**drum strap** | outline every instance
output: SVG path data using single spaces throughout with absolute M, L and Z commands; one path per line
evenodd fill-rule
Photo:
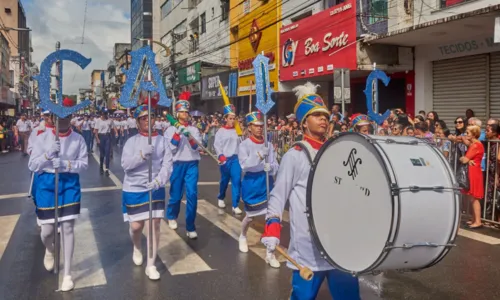
M 297 146 L 301 148 L 304 152 L 306 155 L 308 159 L 310 164 L 312 165 L 313 161 L 315 158 L 316 152 L 308 142 L 300 141 L 297 142 L 293 144 L 293 146 Z

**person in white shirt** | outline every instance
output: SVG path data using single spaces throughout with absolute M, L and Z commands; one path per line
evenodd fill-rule
M 74 285 L 71 275 L 71 265 L 74 248 L 74 224 L 80 213 L 81 189 L 79 179 L 79 173 L 87 169 L 88 165 L 87 147 L 82 136 L 72 131 L 69 118 L 59 118 L 59 133 L 52 130 L 47 130 L 37 137 L 38 141 L 34 148 L 28 164 L 30 170 L 39 174 L 37 182 L 36 195 L 36 213 L 41 225 L 41 238 L 46 250 L 44 260 L 44 266 L 48 271 L 52 271 L 54 267 L 54 234 L 56 234 L 54 226 L 55 211 L 54 207 L 55 191 L 55 169 L 59 170 L 59 184 L 58 199 L 59 219 L 61 230 L 62 246 L 64 261 L 63 280 L 61 286 L 61 291 L 68 291 L 73 289 Z M 72 106 L 72 101 L 66 98 L 63 102 L 63 106 Z M 59 135 L 60 141 L 56 141 L 56 134 Z
M 92 134 L 91 121 L 90 122 L 89 117 L 86 113 L 84 116 L 84 118 L 80 125 L 81 132 L 87 146 L 88 152 L 90 153 L 92 148 L 91 147 L 91 139 L 93 138 Z
M 95 115 L 91 115 L 90 118 L 89 122 L 91 130 L 90 147 L 90 153 L 93 153 L 94 140 L 95 138 L 94 136 L 94 132 L 96 120 L 97 117 Z
M 177 128 L 173 126 L 169 127 L 165 134 L 166 142 L 169 146 L 173 154 L 173 172 L 170 181 L 170 197 L 167 209 L 166 216 L 170 228 L 174 230 L 177 229 L 177 219 L 179 214 L 181 201 L 185 187 L 187 200 L 186 211 L 186 224 L 187 236 L 191 239 L 196 239 L 197 237 L 195 222 L 197 207 L 197 187 L 199 172 L 199 164 L 200 156 L 197 141 L 201 142 L 201 137 L 197 128 L 189 125 L 189 113 L 190 105 L 188 101 L 190 94 L 188 91 L 180 94 L 179 99 L 176 103 L 176 107 L 177 117 L 180 124 Z
M 224 117 L 226 121 L 226 125 L 218 130 L 215 136 L 214 147 L 219 160 L 221 176 L 220 183 L 220 189 L 218 197 L 218 206 L 223 209 L 226 206 L 224 201 L 227 188 L 230 180 L 232 183 L 232 212 L 238 215 L 242 213 L 241 209 L 238 207 L 240 199 L 241 183 L 241 167 L 238 160 L 238 148 L 240 144 L 240 139 L 236 132 L 234 126 L 236 115 L 234 105 L 230 104 L 225 106 L 224 107 Z
M 107 111 L 103 111 L 101 114 L 101 118 L 96 120 L 94 132 L 97 143 L 99 145 L 100 159 L 100 174 L 105 174 L 109 177 L 110 154 L 111 150 L 111 133 L 113 124 L 111 119 L 109 119 Z M 103 168 L 105 164 L 105 169 Z
M 261 241 L 266 245 L 267 251 L 273 252 L 280 243 L 281 222 L 286 203 L 289 202 L 290 222 L 290 240 L 288 254 L 299 264 L 309 268 L 315 273 L 311 282 L 301 278 L 298 269 L 289 262 L 288 266 L 293 270 L 291 299 L 315 299 L 322 284 L 326 278 L 333 299 L 360 299 L 358 279 L 350 274 L 334 269 L 323 257 L 313 241 L 307 218 L 306 197 L 306 192 L 311 165 L 317 152 L 323 143 L 328 127 L 329 112 L 320 96 L 316 94 L 317 86 L 309 82 L 304 85 L 294 88 L 299 101 L 295 107 L 296 118 L 304 132 L 304 140 L 284 154 L 277 176 L 274 188 L 271 193 L 266 216 L 266 226 Z M 332 201 L 336 200 L 332 196 Z
M 30 125 L 30 121 L 26 119 L 26 114 L 22 114 L 20 119 L 17 121 L 16 126 L 20 137 L 22 141 L 21 144 L 21 151 L 23 152 L 23 156 L 27 156 L 28 154 L 27 150 L 29 137 L 31 130 Z
M 129 116 L 127 120 L 127 123 L 129 131 L 129 137 L 136 135 L 138 132 L 137 128 L 136 121 L 132 116 Z
M 121 126 L 121 138 L 120 145 L 125 145 L 129 135 L 129 130 L 127 121 L 125 116 L 123 115 L 121 118 L 120 124 Z
M 151 242 L 153 247 L 152 258 L 148 254 L 146 274 L 152 280 L 157 280 L 161 277 L 154 264 L 157 254 L 160 231 L 160 223 L 164 213 L 166 192 L 165 187 L 172 172 L 172 153 L 167 144 L 164 137 L 153 131 L 151 146 L 148 142 L 148 105 L 142 105 L 136 108 L 135 114 L 140 132 L 129 138 L 123 149 L 121 163 L 125 173 L 123 185 L 122 201 L 124 221 L 131 223 L 129 232 L 133 243 L 133 262 L 139 266 L 144 262 L 141 247 L 141 241 L 144 225 L 148 233 L 149 207 L 149 191 L 152 191 L 153 209 L 153 241 L 149 241 L 149 234 L 146 234 L 148 247 Z M 149 161 L 152 157 L 152 176 L 153 180 L 149 183 Z
M 252 112 L 246 115 L 246 122 L 249 128 L 251 135 L 240 144 L 238 151 L 238 158 L 243 172 L 245 172 L 241 185 L 242 199 L 245 205 L 245 209 L 246 215 L 242 222 L 242 230 L 239 239 L 239 248 L 241 252 L 248 252 L 248 247 L 246 235 L 250 225 L 254 217 L 266 214 L 268 205 L 266 181 L 266 175 L 269 175 L 269 190 L 273 189 L 273 176 L 277 171 L 279 166 L 274 156 L 274 152 L 272 148 L 266 147 L 263 134 L 263 127 L 264 123 L 262 113 L 258 112 Z M 272 268 L 279 268 L 280 264 L 272 252 L 268 252 L 265 260 Z M 268 162 L 265 161 L 267 156 Z

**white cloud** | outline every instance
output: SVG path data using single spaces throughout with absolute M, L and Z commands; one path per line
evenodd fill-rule
M 61 41 L 61 48 L 74 50 L 93 60 L 84 71 L 71 62 L 64 62 L 63 87 L 64 94 L 76 94 L 79 88 L 89 88 L 91 72 L 95 69 L 106 69 L 108 62 L 112 59 L 114 43 L 130 43 L 130 21 L 127 17 L 130 13 L 130 0 L 88 0 L 87 17 L 85 28 L 84 44 L 81 44 L 84 20 L 85 0 L 33 0 L 25 5 L 28 25 L 32 30 L 33 61 L 39 65 L 46 56 L 54 51 L 56 42 Z

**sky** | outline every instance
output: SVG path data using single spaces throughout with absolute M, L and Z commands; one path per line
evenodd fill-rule
M 21 0 L 27 15 L 27 22 L 32 31 L 33 62 L 39 66 L 45 57 L 55 50 L 55 45 L 58 40 L 61 44 L 61 49 L 70 49 L 78 52 L 93 61 L 83 70 L 72 62 L 65 61 L 63 65 L 63 94 L 77 94 L 79 88 L 90 88 L 90 78 L 92 70 L 106 69 L 113 55 L 113 48 L 115 43 L 130 43 L 130 0 L 87 0 L 87 9 L 84 38 L 84 42 L 82 45 L 85 5 L 86 0 Z

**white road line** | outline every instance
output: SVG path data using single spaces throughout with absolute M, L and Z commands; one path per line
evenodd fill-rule
M 202 258 L 187 244 L 185 240 L 178 235 L 177 232 L 169 228 L 166 222 L 162 220 L 160 230 L 160 240 L 158 250 L 158 255 L 167 268 L 167 269 L 172 276 L 195 273 L 207 271 L 212 271 L 213 269 L 208 266 Z M 147 254 L 144 250 L 145 260 Z M 147 232 L 143 233 L 147 235 Z
M 80 213 L 80 217 L 77 219 L 74 230 L 75 238 L 75 242 L 74 253 L 72 263 L 72 276 L 75 283 L 75 289 L 100 286 L 107 284 L 105 273 L 103 269 L 92 225 L 90 218 L 88 209 L 82 208 Z M 63 259 L 63 250 L 61 247 L 61 262 Z M 60 274 L 60 282 L 62 282 L 63 271 Z
M 121 188 L 122 187 L 122 183 L 111 171 L 110 169 L 109 171 L 109 177 L 117 187 Z M 100 163 L 100 159 L 98 155 L 96 153 L 92 153 L 92 155 L 97 162 L 98 163 Z
M 471 239 L 492 245 L 496 245 L 500 244 L 500 239 L 486 235 L 462 229 L 459 229 L 458 234 L 458 235 Z
M 16 226 L 19 219 L 20 215 L 9 215 L 11 216 L 6 216 L 0 217 L 0 229 L 1 227 L 0 234 L 0 259 L 1 259 L 9 242 L 11 236 Z
M 241 221 L 233 217 L 221 209 L 219 209 L 205 200 L 198 200 L 197 213 L 203 217 L 237 241 L 239 240 L 239 236 L 241 232 Z M 266 250 L 260 241 L 261 233 L 250 227 L 247 234 L 247 239 L 249 250 L 265 260 L 266 254 Z M 280 255 L 278 255 L 278 261 L 283 262 L 287 261 Z M 234 243 L 234 247 L 238 248 L 238 243 Z
M 120 190 L 123 188 L 115 186 L 110 186 L 112 187 L 103 187 L 85 188 L 81 189 L 82 194 L 83 193 L 92 192 L 111 191 L 116 190 Z M 0 195 L 0 200 L 4 199 L 8 199 L 21 198 L 28 197 L 28 193 L 16 193 L 18 194 L 14 194 Z

